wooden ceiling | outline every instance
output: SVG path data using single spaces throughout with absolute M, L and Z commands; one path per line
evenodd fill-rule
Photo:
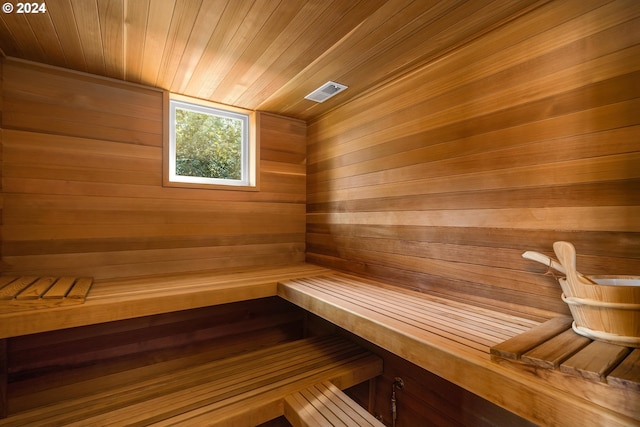
M 179 0 L 47 0 L 44 14 L 0 13 L 0 48 L 5 55 L 162 88 L 178 93 L 250 109 L 267 111 L 309 120 L 351 99 L 453 52 L 458 47 L 548 1 L 542 0 Z M 349 86 L 348 90 L 319 105 L 303 97 L 330 79 Z

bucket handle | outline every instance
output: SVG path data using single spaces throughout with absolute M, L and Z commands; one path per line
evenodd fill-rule
M 549 270 L 554 269 L 565 275 L 567 274 L 564 267 L 554 259 L 543 254 L 538 252 L 532 251 L 527 251 L 522 254 L 523 258 L 538 262 L 545 265 L 550 268 L 547 273 L 552 272 Z
M 576 254 L 575 247 L 571 243 L 563 241 L 558 241 L 553 244 L 554 251 L 560 262 L 566 271 L 567 278 L 573 282 L 593 285 L 597 285 L 597 283 L 585 276 L 579 273 L 576 269 Z

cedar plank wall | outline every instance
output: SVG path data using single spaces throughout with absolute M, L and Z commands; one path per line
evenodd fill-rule
M 579 254 L 578 269 L 587 274 L 640 274 L 640 14 L 640 1 L 552 1 L 418 69 L 308 124 L 307 261 L 340 269 L 540 319 L 569 311 L 559 298 L 560 288 L 553 278 L 543 275 L 547 268 L 520 257 L 526 249 L 553 255 L 552 243 L 557 240 L 573 241 Z
M 162 188 L 162 92 L 152 89 L 74 72 L 8 59 L 3 63 L 3 177 L 4 187 L 3 274 L 85 275 L 104 278 L 236 267 L 275 265 L 304 261 L 305 205 L 305 122 L 260 113 L 261 189 L 257 192 Z

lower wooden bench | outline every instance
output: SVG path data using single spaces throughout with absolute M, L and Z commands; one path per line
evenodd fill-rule
M 220 360 L 206 361 L 188 360 L 164 362 L 100 377 L 78 378 L 77 382 L 24 395 L 30 402 L 17 402 L 17 406 L 30 407 L 13 414 L 11 410 L 8 418 L 0 420 L 0 426 L 43 426 L 48 425 L 83 426 L 136 426 L 149 425 L 164 426 L 171 425 L 204 426 L 257 425 L 283 415 L 285 397 L 308 387 L 328 381 L 340 388 L 347 388 L 382 374 L 382 359 L 341 337 L 327 336 L 300 340 Z
M 379 421 L 352 400 L 331 382 L 324 382 L 292 394 L 285 398 L 285 417 L 295 427 L 351 427 L 355 426 L 366 427 L 384 427 L 383 423 Z

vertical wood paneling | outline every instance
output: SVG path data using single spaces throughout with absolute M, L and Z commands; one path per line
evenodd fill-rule
M 237 267 L 285 264 L 304 261 L 306 125 L 302 122 L 268 114 L 261 114 L 261 191 L 253 192 L 168 188 L 162 187 L 162 91 L 13 60 L 3 62 L 2 162 L 5 208 L 2 216 L 4 223 L 2 248 L 5 273 L 86 275 L 101 278 Z
M 556 240 L 573 241 L 579 253 L 579 270 L 592 274 L 640 274 L 640 115 L 640 43 L 638 3 L 627 1 L 558 1 L 543 5 L 457 49 L 432 64 L 419 69 L 329 113 L 309 124 L 308 169 L 307 260 L 508 311 L 525 311 L 529 316 L 542 318 L 569 311 L 559 298 L 560 289 L 552 277 L 542 276 L 546 268 L 521 259 L 522 251 L 533 250 L 553 255 L 551 245 Z

